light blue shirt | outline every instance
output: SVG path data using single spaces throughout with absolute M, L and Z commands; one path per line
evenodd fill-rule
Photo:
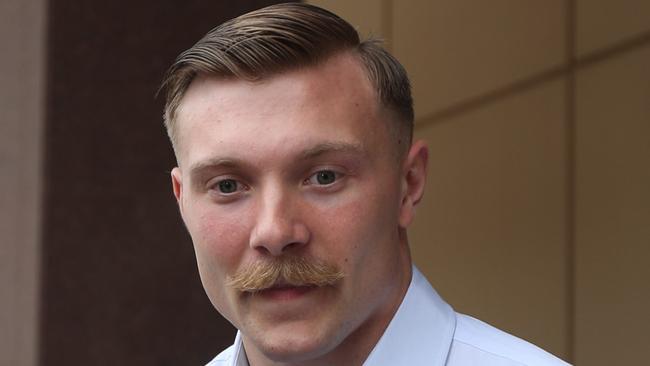
M 364 363 L 363 366 L 394 366 L 398 365 L 419 366 L 468 366 L 472 365 L 489 366 L 559 366 L 568 364 L 543 350 L 525 341 L 501 331 L 472 317 L 457 313 L 441 298 L 417 268 L 413 267 L 413 275 L 411 283 L 401 304 L 386 330 Z M 240 333 L 238 332 L 234 344 L 217 356 L 206 366 L 249 366 L 246 357 Z

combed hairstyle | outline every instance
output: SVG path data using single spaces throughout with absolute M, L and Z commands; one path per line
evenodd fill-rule
M 406 72 L 399 62 L 383 48 L 378 40 L 360 41 L 357 31 L 347 22 L 331 12 L 312 5 L 297 3 L 283 3 L 256 10 L 230 20 L 211 30 L 193 46 L 179 55 L 166 74 L 161 87 L 166 93 L 166 103 L 164 111 L 164 123 L 173 146 L 176 150 L 176 116 L 179 105 L 190 84 L 198 74 L 254 81 L 302 67 L 315 65 L 338 53 L 350 52 L 359 56 L 383 106 L 392 113 L 393 126 L 400 152 L 406 151 L 411 142 L 413 126 L 413 110 L 410 84 Z

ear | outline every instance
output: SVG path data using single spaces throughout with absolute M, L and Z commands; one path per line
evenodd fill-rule
M 399 224 L 401 228 L 407 228 L 413 220 L 415 213 L 415 206 L 419 203 L 423 196 L 426 180 L 428 157 L 428 147 L 424 141 L 418 140 L 412 144 L 405 161 L 401 175 L 401 199 L 399 219 Z
M 182 175 L 181 171 L 179 167 L 174 167 L 171 172 L 171 178 L 173 193 L 175 197 L 180 210 L 181 216 L 183 216 L 182 193 Z

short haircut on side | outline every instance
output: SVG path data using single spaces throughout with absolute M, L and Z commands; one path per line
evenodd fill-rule
M 258 80 L 300 67 L 316 65 L 334 55 L 346 51 L 358 55 L 382 105 L 392 112 L 400 152 L 407 150 L 412 138 L 414 112 L 409 79 L 402 65 L 375 40 L 360 41 L 359 34 L 349 23 L 327 10 L 311 5 L 299 3 L 283 3 L 256 10 L 225 22 L 210 31 L 193 46 L 179 55 L 166 73 L 160 90 L 165 90 L 166 100 L 163 117 L 167 132 L 175 149 L 177 142 L 176 114 L 181 101 L 191 82 L 198 74 L 227 78 L 231 77 L 252 81 Z

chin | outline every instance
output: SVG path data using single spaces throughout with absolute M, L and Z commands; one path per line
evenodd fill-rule
M 329 343 L 327 339 L 323 339 L 323 337 L 316 335 L 312 328 L 312 332 L 285 332 L 274 334 L 264 338 L 257 346 L 261 352 L 267 358 L 276 362 L 291 363 L 297 363 L 321 357 L 329 352 L 336 346 Z

